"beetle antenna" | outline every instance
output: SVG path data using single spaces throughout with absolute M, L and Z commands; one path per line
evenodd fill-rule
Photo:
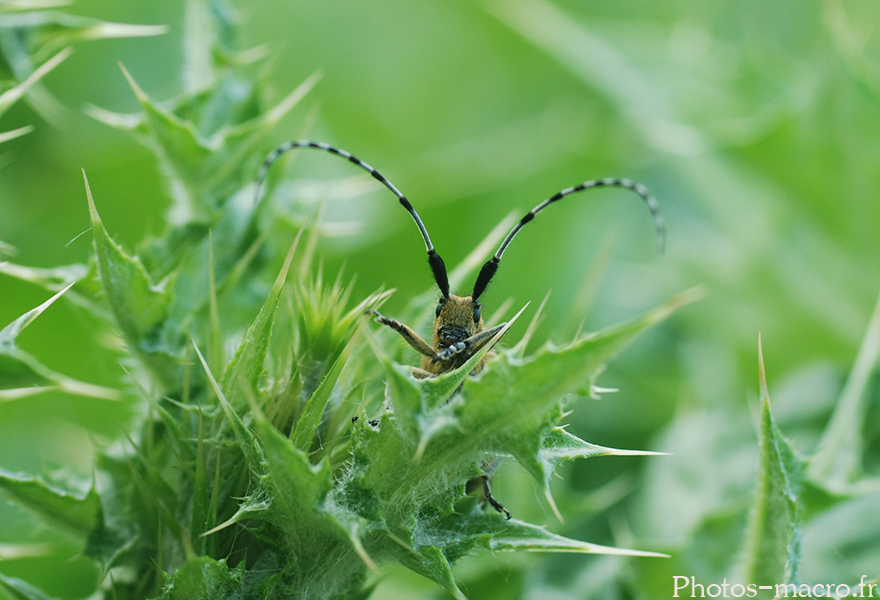
M 521 229 L 539 213 L 553 203 L 569 195 L 588 189 L 603 187 L 616 187 L 631 190 L 640 196 L 645 202 L 651 212 L 656 232 L 658 252 L 663 252 L 665 237 L 665 227 L 658 202 L 645 186 L 632 180 L 620 178 L 605 178 L 596 180 L 590 180 L 575 186 L 564 189 L 539 204 L 523 217 L 511 230 L 501 244 L 494 256 L 483 265 L 477 277 L 472 295 L 474 302 L 483 293 L 497 270 L 501 258 L 509 245 Z
M 272 164 L 285 153 L 296 148 L 309 148 L 322 150 L 340 157 L 363 169 L 392 192 L 414 220 L 425 242 L 428 255 L 428 261 L 434 277 L 443 297 L 449 297 L 449 286 L 447 274 L 444 262 L 434 248 L 426 228 L 421 219 L 412 205 L 402 192 L 374 168 L 346 151 L 329 145 L 325 143 L 306 140 L 285 142 L 269 153 L 259 169 L 254 196 L 254 203 L 259 201 L 261 187 Z

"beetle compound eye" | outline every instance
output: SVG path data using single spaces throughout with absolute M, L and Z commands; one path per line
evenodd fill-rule
M 473 318 L 475 323 L 479 323 L 479 322 L 481 318 L 481 314 L 480 307 L 475 305 L 473 313 Z
M 448 297 L 444 295 L 439 298 L 438 304 L 435 310 L 435 318 L 439 318 L 443 307 L 446 302 L 448 298 Z

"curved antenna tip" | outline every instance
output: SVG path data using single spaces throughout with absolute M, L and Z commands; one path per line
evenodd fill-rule
M 492 259 L 485 264 L 479 274 L 475 283 L 473 296 L 474 300 L 483 293 L 497 270 L 501 258 L 509 245 L 523 227 L 549 206 L 569 195 L 589 189 L 604 187 L 616 187 L 630 190 L 642 198 L 651 212 L 655 228 L 657 249 L 660 254 L 664 253 L 665 247 L 665 225 L 660 210 L 659 203 L 645 186 L 633 180 L 622 178 L 605 178 L 601 179 L 590 180 L 562 190 L 537 205 L 514 226 L 502 242 Z

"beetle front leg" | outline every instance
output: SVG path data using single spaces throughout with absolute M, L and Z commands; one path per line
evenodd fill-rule
M 508 324 L 502 323 L 487 330 L 478 333 L 466 339 L 456 343 L 435 354 L 434 360 L 439 361 L 448 361 L 457 355 L 466 352 L 470 356 L 479 350 L 501 330 Z
M 374 316 L 376 321 L 389 327 L 400 334 L 411 347 L 424 356 L 434 358 L 438 356 L 435 350 L 420 336 L 412 329 L 399 321 L 384 316 L 376 311 L 368 308 L 365 313 Z

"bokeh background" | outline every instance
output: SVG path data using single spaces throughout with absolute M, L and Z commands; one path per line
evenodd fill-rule
M 507 299 L 536 306 L 550 293 L 536 340 L 561 340 L 629 318 L 686 288 L 702 284 L 707 296 L 644 336 L 613 361 L 597 383 L 620 391 L 578 406 L 569 419 L 576 434 L 600 445 L 674 452 L 668 457 L 598 459 L 567 465 L 553 489 L 566 522 L 556 520 L 524 472 L 503 466 L 493 491 L 517 515 L 578 539 L 669 552 L 672 559 L 486 554 L 466 560 L 456 571 L 472 598 L 662 598 L 670 595 L 672 574 L 709 579 L 735 570 L 757 464 L 757 344 L 761 332 L 771 395 L 779 425 L 801 453 L 813 453 L 863 339 L 880 287 L 880 7 L 873 1 L 810 0 L 683 2 L 539 0 L 319 2 L 237 0 L 242 47 L 267 46 L 262 68 L 279 100 L 317 70 L 322 81 L 277 129 L 275 142 L 306 136 L 343 147 L 375 166 L 405 192 L 417 207 L 447 265 L 456 266 L 507 215 L 519 217 L 544 198 L 585 179 L 623 175 L 648 184 L 661 203 L 668 228 L 666 253 L 657 255 L 649 213 L 634 195 L 608 189 L 572 196 L 541 215 L 515 240 L 483 301 L 488 314 Z M 87 261 L 90 243 L 81 171 L 85 168 L 108 231 L 128 248 L 161 227 L 168 200 L 152 155 L 131 138 L 86 115 L 87 106 L 134 113 L 138 105 L 119 64 L 154 98 L 173 98 L 186 85 L 182 66 L 184 2 L 79 0 L 65 12 L 125 23 L 168 25 L 164 36 L 84 42 L 43 83 L 59 103 L 49 112 L 21 102 L 2 117 L 2 131 L 34 123 L 35 131 L 0 147 L 0 240 L 18 249 L 13 262 L 43 267 Z M 364 183 L 357 170 L 317 153 L 297 158 L 295 167 L 316 181 L 301 192 L 313 195 L 327 234 L 321 246 L 325 272 L 353 274 L 356 300 L 385 284 L 398 290 L 382 311 L 392 315 L 432 285 L 417 231 L 391 195 L 379 190 L 352 203 L 337 202 L 322 176 Z M 118 436 L 132 409 L 123 404 L 51 394 L 0 404 L 0 469 L 38 473 L 61 466 L 88 476 L 92 448 Z M 802 576 L 809 581 L 849 581 L 880 570 L 877 496 L 868 496 L 856 509 L 812 520 L 804 533 Z M 31 556 L 4 557 L 0 572 L 37 582 L 59 598 L 79 598 L 96 576 L 62 535 L 38 526 L 28 514 L 0 499 L 0 545 L 29 543 Z M 57 371 L 113 387 L 121 377 L 114 358 L 91 336 L 88 318 L 59 302 L 29 329 L 19 343 Z M 7 323 L 47 298 L 46 291 L 2 275 L 0 282 L 0 323 Z M 446 597 L 437 587 L 401 570 L 390 570 L 374 597 Z M 874 375 L 864 427 L 864 469 L 876 473 L 880 456 L 880 397 Z

